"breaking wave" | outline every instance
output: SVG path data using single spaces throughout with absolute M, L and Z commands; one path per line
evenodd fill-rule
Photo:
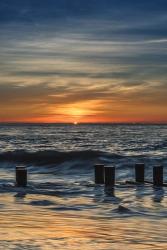
M 118 154 L 110 154 L 105 152 L 92 150 L 78 151 L 61 152 L 59 151 L 44 151 L 30 152 L 22 150 L 16 150 L 18 151 L 14 151 L 4 152 L 0 154 L 0 161 L 14 162 L 19 163 L 26 163 L 30 164 L 32 163 L 38 165 L 46 165 L 54 163 L 59 164 L 60 164 L 67 161 L 82 160 L 88 160 L 88 161 L 101 158 L 105 161 L 112 159 L 120 159 L 125 156 L 122 156 Z

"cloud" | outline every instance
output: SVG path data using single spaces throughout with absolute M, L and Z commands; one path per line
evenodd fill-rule
M 167 17 L 165 9 L 167 3 L 162 0 L 146 1 L 100 0 L 77 0 L 71 1 L 65 0 L 31 1 L 23 1 L 19 0 L 7 1 L 2 0 L 0 4 L 0 29 L 1 33 L 0 42 L 0 104 L 3 110 L 0 111 L 0 117 L 10 117 L 11 113 L 17 118 L 25 117 L 24 110 L 28 110 L 28 117 L 47 117 L 54 114 L 69 117 L 65 110 L 77 112 L 77 107 L 85 117 L 101 115 L 100 120 L 103 116 L 112 120 L 113 116 L 118 118 L 126 116 L 125 113 L 132 118 L 137 116 L 136 111 L 142 118 L 142 108 L 144 118 L 150 115 L 151 106 L 157 113 L 161 113 L 161 118 L 165 117 L 164 108 L 167 104 L 166 98 L 167 90 L 167 84 L 166 80 L 167 74 L 166 58 L 167 38 L 166 25 Z

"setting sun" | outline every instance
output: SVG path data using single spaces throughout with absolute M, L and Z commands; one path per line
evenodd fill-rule
M 167 0 L 36 0 L 0 0 L 0 236 L 0 249 L 9 249 L 76 250 L 80 249 L 95 250 L 107 249 L 160 250 L 167 249 L 166 231 L 167 225 L 167 137 L 167 33 L 166 25 L 167 19 Z

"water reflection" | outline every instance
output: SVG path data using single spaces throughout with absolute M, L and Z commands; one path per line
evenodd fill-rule
M 153 192 L 153 201 L 156 202 L 162 202 L 163 201 L 165 192 L 163 187 L 154 187 L 153 190 L 154 194 Z
M 13 210 L 7 209 L 0 213 L 0 232 L 2 241 L 0 243 L 0 248 L 3 249 L 28 249 L 54 249 L 56 248 L 66 250 L 73 248 L 74 250 L 83 249 L 96 250 L 121 249 L 133 249 L 137 250 L 141 249 L 154 250 L 161 249 L 166 249 L 166 229 L 167 221 L 165 220 L 161 221 L 161 228 L 156 220 L 150 220 L 145 218 L 137 217 L 116 219 L 112 218 L 100 218 L 96 215 L 95 211 L 91 212 L 89 210 L 89 216 L 79 213 L 74 213 L 66 212 L 60 213 L 33 207 L 23 205 L 19 207 L 16 206 Z
M 115 188 L 113 187 L 107 186 L 109 187 L 105 187 L 104 190 L 106 196 L 116 197 L 115 196 Z
M 6 192 L 0 194 L 0 233 L 1 237 L 0 244 L 0 249 L 17 249 L 46 250 L 50 249 L 73 250 L 83 249 L 94 250 L 124 249 L 145 250 L 165 250 L 167 245 L 166 238 L 166 233 L 167 221 L 165 188 L 155 188 L 145 185 L 138 186 L 126 185 L 118 185 L 114 188 L 105 188 L 102 186 L 87 185 L 83 182 L 74 183 L 72 182 L 51 185 L 49 183 L 34 185 L 32 189 L 28 188 L 26 191 L 16 189 L 16 192 Z M 55 194 L 48 191 L 49 186 Z M 56 194 L 61 189 L 59 196 Z

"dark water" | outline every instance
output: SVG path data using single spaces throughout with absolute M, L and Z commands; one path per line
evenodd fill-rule
M 0 125 L 0 232 L 1 236 L 0 243 L 0 249 L 91 249 L 157 249 L 167 249 L 167 235 L 166 231 L 167 223 L 167 188 L 153 188 L 150 184 L 140 186 L 130 185 L 124 185 L 123 181 L 134 179 L 134 163 L 143 161 L 146 165 L 146 179 L 152 181 L 152 166 L 163 163 L 164 169 L 164 180 L 167 181 L 167 125 L 39 125 Z M 103 163 L 108 166 L 115 166 L 117 184 L 114 191 L 106 191 L 103 186 L 95 186 L 93 168 L 94 163 Z M 25 165 L 28 169 L 28 185 L 27 189 L 14 187 L 15 169 L 16 165 Z

